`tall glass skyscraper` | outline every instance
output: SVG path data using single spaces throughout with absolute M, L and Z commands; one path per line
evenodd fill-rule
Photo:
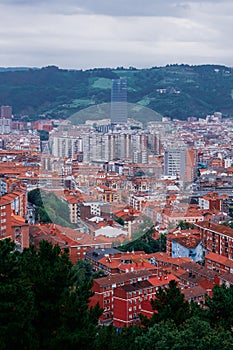
M 125 79 L 114 79 L 112 80 L 111 99 L 111 123 L 114 124 L 123 124 L 127 123 L 127 116 L 128 118 L 127 111 L 127 80 Z

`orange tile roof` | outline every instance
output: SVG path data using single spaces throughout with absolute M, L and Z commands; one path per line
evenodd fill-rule
M 205 260 L 211 260 L 215 262 L 220 263 L 224 265 L 226 263 L 227 259 L 227 257 L 223 256 L 220 255 L 212 252 L 208 253 L 205 257 Z
M 0 198 L 0 206 L 4 205 L 9 204 L 11 203 L 11 199 L 7 198 L 3 197 L 5 198 L 1 197 Z
M 200 244 L 201 240 L 201 239 L 194 236 L 187 236 L 189 237 L 184 236 L 180 237 L 182 236 L 177 237 L 175 236 L 171 239 L 183 246 L 189 249 L 193 249 L 197 247 Z
M 101 287 L 107 286 L 111 286 L 113 284 L 117 284 L 122 282 L 126 282 L 131 280 L 135 278 L 142 277 L 147 277 L 152 275 L 151 271 L 145 270 L 138 270 L 140 271 L 136 271 L 119 274 L 116 274 L 112 276 L 110 275 L 106 277 L 99 278 L 94 280 L 96 284 L 97 284 Z
M 178 282 L 179 280 L 176 276 L 172 274 L 170 274 L 163 276 L 151 277 L 150 276 L 149 281 L 153 286 L 157 287 L 162 286 L 169 283 L 170 281 L 174 280 Z
M 76 235 L 73 235 L 73 238 L 72 236 L 67 234 L 66 230 L 67 228 L 55 225 L 55 224 L 44 225 L 42 224 L 43 225 L 38 225 L 30 226 L 30 232 L 32 232 L 32 227 L 37 227 L 38 232 L 40 232 L 48 236 L 48 237 L 51 236 L 54 240 L 59 239 L 62 243 L 67 242 L 69 246 L 77 246 L 84 245 L 93 244 L 93 240 L 90 238 L 94 236 L 87 237 L 85 237 L 90 235 L 84 234 L 80 232 L 75 231 Z M 95 243 L 99 245 L 99 240 Z
M 208 230 L 213 231 L 218 233 L 223 234 L 232 238 L 233 238 L 233 229 L 227 226 L 213 223 L 208 221 L 202 221 L 204 222 L 199 222 L 193 225 L 195 225 L 201 227 Z
M 12 215 L 11 218 L 11 226 L 27 226 L 30 224 L 26 223 L 25 224 L 25 219 L 18 215 Z
M 122 271 L 139 270 L 155 270 L 156 268 L 155 266 L 148 262 L 144 262 L 145 261 L 136 263 L 128 264 L 120 264 L 119 269 Z
M 184 294 L 185 298 L 185 299 L 196 298 L 201 296 L 205 296 L 206 292 L 206 289 L 199 285 L 196 286 L 191 288 L 181 290 L 182 294 Z
M 218 254 L 211 252 L 205 256 L 205 259 L 210 260 L 212 260 L 214 262 L 219 263 L 226 266 L 233 268 L 233 260 L 231 260 L 224 256 L 222 256 Z
M 160 262 L 168 263 L 174 265 L 178 265 L 178 266 L 186 262 L 190 262 L 191 261 L 190 258 L 174 258 L 170 257 L 167 253 L 159 252 L 155 253 L 153 253 L 153 255 L 157 261 L 162 261 Z

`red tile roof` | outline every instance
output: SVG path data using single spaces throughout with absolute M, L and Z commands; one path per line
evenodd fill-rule
M 125 282 L 131 281 L 136 278 L 146 278 L 150 276 L 151 276 L 152 273 L 150 271 L 142 270 L 138 270 L 140 271 L 136 271 L 127 273 L 117 274 L 113 276 L 109 275 L 109 276 L 96 279 L 95 278 L 95 283 L 102 287 L 114 284 L 117 284 Z
M 207 221 L 202 221 L 204 222 L 199 222 L 195 224 L 193 225 L 195 225 L 202 228 L 207 229 L 214 232 L 219 233 L 220 233 L 229 237 L 233 238 L 233 229 L 224 225 L 217 224 Z
M 149 280 L 153 286 L 157 287 L 162 286 L 166 284 L 169 284 L 170 281 L 174 280 L 178 282 L 179 280 L 176 276 L 172 274 L 169 274 L 164 276 L 150 277 Z
M 197 298 L 203 296 L 205 296 L 206 292 L 206 290 L 202 287 L 198 285 L 199 286 L 197 286 L 190 288 L 181 290 L 182 294 L 184 294 L 186 300 L 190 299 Z

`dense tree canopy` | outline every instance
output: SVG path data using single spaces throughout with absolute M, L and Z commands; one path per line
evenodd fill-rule
M 233 285 L 228 288 L 224 285 L 220 286 L 215 285 L 212 298 L 208 297 L 206 300 L 207 316 L 211 324 L 219 327 L 223 327 L 224 329 L 233 330 Z
M 177 326 L 172 320 L 168 320 L 159 324 L 155 324 L 149 328 L 148 332 L 135 338 L 135 349 L 140 350 L 154 349 L 165 350 L 209 350 L 216 349 L 230 350 L 233 346 L 233 341 L 232 336 L 230 333 L 223 330 L 212 329 L 209 323 L 193 316 L 180 326 Z
M 137 238 L 121 246 L 117 247 L 119 250 L 124 251 L 143 251 L 146 253 L 153 253 L 159 251 L 165 251 L 166 249 L 166 236 L 163 234 L 161 234 L 160 238 L 155 240 L 155 239 L 151 237 L 154 232 L 154 226 L 153 226 L 144 233 L 143 229 L 146 226 L 142 226 L 141 229 L 139 228 L 136 233 Z
M 216 349 L 231 350 L 233 346 L 232 326 L 233 302 L 233 287 L 228 288 L 224 285 L 214 287 L 212 299 L 208 297 L 204 309 L 196 304 L 188 304 L 176 283 L 172 280 L 165 290 L 159 289 L 155 299 L 152 303 L 155 313 L 151 320 L 142 319 L 143 327 L 136 326 L 126 329 L 120 329 L 109 326 L 104 327 L 98 326 L 98 319 L 102 312 L 98 305 L 93 308 L 88 308 L 89 297 L 93 294 L 91 290 L 93 274 L 91 266 L 88 262 L 80 261 L 72 266 L 67 251 L 62 252 L 58 246 L 53 247 L 50 243 L 42 241 L 37 252 L 33 247 L 25 249 L 22 253 L 17 251 L 14 244 L 8 239 L 0 240 L 0 350 L 16 349 L 45 350 L 61 349 L 104 350 L 145 350 L 149 349 L 172 350 L 208 350 Z
M 14 244 L 7 240 L 2 240 L 0 244 L 0 321 L 0 349 L 82 349 L 89 349 L 91 339 L 95 337 L 97 324 L 101 311 L 98 305 L 88 311 L 88 301 L 91 295 L 91 280 L 86 279 L 77 284 L 67 252 L 62 252 L 58 246 L 53 247 L 46 241 L 41 242 L 38 252 L 32 246 L 20 253 L 15 250 Z
M 152 307 L 155 312 L 153 316 L 151 321 L 158 323 L 162 321 L 170 320 L 174 321 L 176 325 L 180 325 L 190 317 L 191 310 L 190 305 L 186 300 L 185 302 L 184 293 L 183 295 L 177 285 L 176 281 L 173 280 L 169 282 L 169 287 L 163 288 L 159 287 L 159 289 L 154 300 L 151 301 Z

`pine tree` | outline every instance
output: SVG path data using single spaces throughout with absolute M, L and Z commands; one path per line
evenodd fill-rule
M 212 298 L 208 297 L 205 302 L 206 310 L 207 317 L 211 324 L 216 327 L 223 327 L 224 329 L 233 330 L 233 286 L 227 287 L 225 285 L 219 286 L 216 285 L 213 289 L 213 294 Z
M 36 311 L 34 305 L 34 296 L 32 292 L 29 280 L 22 275 L 21 272 L 20 262 L 21 256 L 19 252 L 15 249 L 15 244 L 10 239 L 0 240 L 0 349 L 36 349 L 38 344 L 37 344 L 35 336 L 35 330 L 32 324 L 32 321 L 36 315 Z
M 143 319 L 144 324 L 150 325 L 154 323 L 158 323 L 162 321 L 172 320 L 178 325 L 182 323 L 191 316 L 191 312 L 189 303 L 185 300 L 183 295 L 180 290 L 177 286 L 177 282 L 175 280 L 171 280 L 167 288 L 160 288 L 156 294 L 156 298 L 151 301 L 152 307 L 154 311 L 153 316 L 151 320 L 147 320 Z

